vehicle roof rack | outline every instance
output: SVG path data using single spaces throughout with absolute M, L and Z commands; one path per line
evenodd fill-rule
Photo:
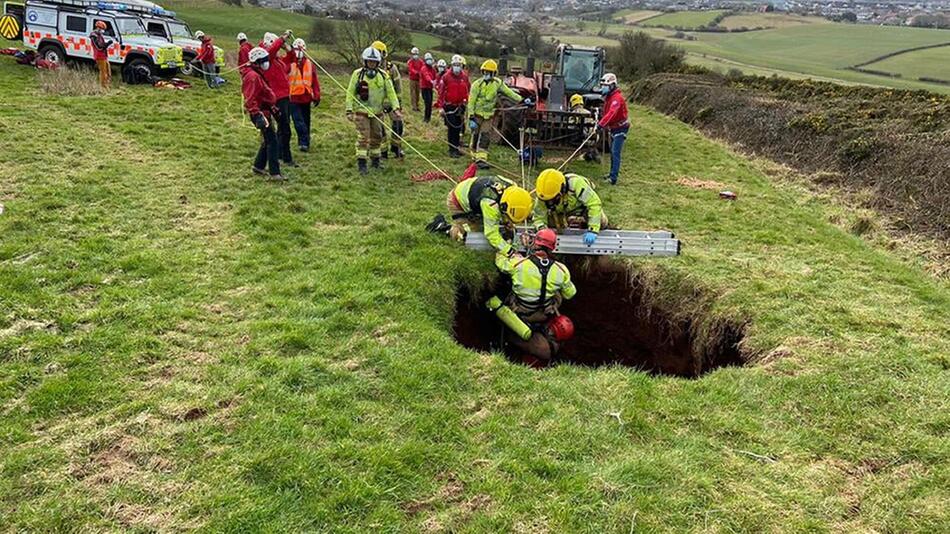
M 98 0 L 43 0 L 44 3 L 90 8 L 113 11 L 126 11 L 164 16 L 175 17 L 175 12 L 167 10 L 152 2 L 144 0 L 127 0 L 123 2 L 117 2 Z

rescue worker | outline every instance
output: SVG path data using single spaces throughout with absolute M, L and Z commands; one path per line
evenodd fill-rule
M 94 25 L 94 30 L 90 35 L 90 39 L 93 49 L 94 59 L 98 68 L 99 78 L 99 82 L 102 88 L 108 89 L 111 85 L 111 67 L 108 58 L 108 49 L 114 42 L 103 33 L 107 27 L 106 22 L 102 20 L 97 20 Z
M 489 126 L 496 109 L 496 102 L 499 95 L 528 106 L 532 105 L 531 98 L 523 98 L 509 87 L 497 76 L 498 68 L 497 63 L 493 60 L 489 59 L 481 64 L 481 78 L 472 83 L 468 100 L 469 124 L 472 133 L 471 142 L 474 159 L 480 168 L 486 168 L 488 159 L 488 149 L 490 142 Z
M 591 111 L 587 109 L 584 105 L 584 101 L 583 97 L 579 94 L 575 94 L 571 96 L 569 103 L 571 113 L 578 113 L 586 115 L 592 115 Z
M 424 57 L 424 63 L 419 74 L 419 81 L 422 99 L 424 106 L 424 114 L 423 123 L 429 123 L 431 119 L 434 89 L 437 73 L 433 56 L 427 52 Z
M 569 227 L 585 229 L 584 243 L 589 246 L 594 243 L 602 227 L 607 227 L 607 218 L 603 211 L 603 204 L 589 180 L 582 176 L 570 173 L 565 174 L 555 169 L 546 169 L 539 174 L 535 186 L 535 192 L 538 199 L 535 215 L 538 225 L 562 230 Z
M 202 74 L 209 88 L 217 88 L 217 71 L 215 61 L 215 52 L 211 37 L 199 30 L 194 33 L 195 38 L 201 42 L 199 50 L 195 60 L 198 64 Z
M 394 117 L 398 119 L 402 118 L 399 102 L 392 81 L 387 74 L 380 69 L 383 60 L 380 51 L 371 46 L 362 51 L 363 66 L 353 71 L 346 94 L 346 117 L 355 124 L 359 136 L 356 147 L 357 164 L 360 174 L 367 174 L 367 158 L 371 159 L 373 168 L 380 169 L 380 146 L 383 136 L 383 123 L 384 103 L 388 101 L 392 106 Z
M 436 73 L 433 90 L 434 92 L 434 100 L 433 107 L 440 110 L 442 105 L 440 97 L 442 90 L 442 78 L 447 70 L 447 62 L 443 59 L 439 59 L 436 63 Z
M 278 139 L 274 130 L 273 113 L 276 103 L 275 95 L 266 82 L 264 73 L 275 66 L 270 64 L 269 54 L 265 49 L 258 47 L 252 49 L 249 53 L 249 65 L 242 73 L 242 90 L 245 108 L 252 122 L 261 131 L 262 141 L 253 166 L 253 171 L 258 174 L 268 174 L 272 180 L 285 180 L 280 172 Z
M 293 42 L 294 60 L 290 65 L 290 71 L 288 76 L 290 87 L 290 98 L 291 114 L 297 135 L 299 151 L 309 152 L 311 125 L 311 107 L 319 106 L 321 94 L 319 80 L 314 63 L 306 55 L 306 42 L 299 38 Z
M 616 74 L 606 72 L 600 81 L 602 94 L 605 98 L 604 113 L 597 126 L 607 131 L 611 141 L 611 164 L 610 173 L 605 178 L 613 185 L 617 184 L 621 162 L 622 151 L 629 130 L 628 109 L 625 100 L 618 87 Z
M 401 148 L 401 137 L 404 131 L 404 123 L 401 117 L 397 119 L 392 104 L 387 99 L 384 103 L 384 112 L 390 121 L 391 127 L 391 131 L 384 132 L 383 147 L 381 151 L 381 158 L 387 159 L 390 151 L 394 158 L 403 158 L 404 154 Z M 389 60 L 387 44 L 377 40 L 371 45 L 381 53 L 383 60 L 383 64 L 381 70 L 389 76 L 393 84 L 394 90 L 397 96 L 401 95 L 401 76 L 397 65 L 393 62 Z M 388 144 L 385 137 L 389 138 Z
M 517 335 L 510 340 L 518 347 L 545 363 L 558 352 L 561 343 L 573 336 L 573 325 L 567 317 L 559 315 L 559 308 L 562 302 L 574 297 L 577 291 L 567 267 L 554 259 L 553 254 L 558 237 L 552 229 L 542 229 L 535 235 L 528 256 L 496 254 L 495 264 L 501 272 L 511 277 L 512 287 L 511 293 L 504 303 L 497 295 L 486 301 L 486 307 Z M 525 363 L 534 363 L 529 358 Z
M 271 67 L 264 72 L 264 76 L 276 99 L 277 115 L 277 134 L 279 146 L 279 157 L 284 164 L 290 167 L 297 167 L 290 149 L 291 128 L 290 91 L 288 74 L 290 64 L 296 59 L 291 50 L 285 56 L 279 56 L 278 52 L 285 48 L 286 40 L 291 36 L 291 31 L 287 30 L 283 35 L 279 37 L 272 33 L 266 33 L 260 47 L 268 51 Z
M 411 56 L 407 63 L 407 67 L 410 83 L 410 95 L 411 109 L 416 112 L 420 111 L 419 107 L 420 89 L 420 75 L 424 62 L 419 56 L 420 52 L 417 47 L 412 47 L 410 52 Z
M 241 32 L 237 34 L 237 40 L 239 44 L 238 59 L 238 63 L 239 71 L 246 67 L 249 62 L 249 53 L 253 46 L 247 41 L 247 37 L 245 33 Z
M 529 192 L 504 178 L 496 176 L 484 176 L 465 179 L 450 190 L 446 202 L 452 221 L 448 234 L 452 238 L 459 241 L 464 241 L 466 234 L 470 231 L 482 229 L 487 240 L 498 252 L 507 256 L 513 253 L 514 249 L 502 234 L 502 228 L 513 230 L 514 225 L 522 223 L 530 216 L 534 203 Z
M 444 120 L 447 130 L 449 148 L 448 153 L 449 157 L 457 158 L 462 156 L 461 147 L 461 139 L 464 129 L 466 110 L 470 88 L 469 76 L 463 70 L 464 59 L 459 54 L 452 57 L 451 69 L 442 76 L 440 85 L 439 100 L 440 113 Z
M 569 108 L 572 113 L 584 116 L 583 121 L 587 121 L 589 117 L 593 115 L 591 111 L 584 106 L 584 98 L 579 94 L 573 94 L 569 101 Z M 598 161 L 600 156 L 596 146 L 589 146 L 584 150 L 584 161 Z M 578 133 L 578 137 L 575 142 L 579 143 L 588 137 L 590 130 L 587 128 Z M 581 120 L 575 119 L 580 124 Z

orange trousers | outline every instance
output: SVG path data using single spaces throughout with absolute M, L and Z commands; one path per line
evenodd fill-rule
M 104 88 L 109 88 L 111 83 L 111 68 L 108 60 L 104 59 L 96 61 L 98 68 L 100 85 Z

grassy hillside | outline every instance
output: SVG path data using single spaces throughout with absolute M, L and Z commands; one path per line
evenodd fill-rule
M 942 47 L 911 52 L 866 65 L 866 68 L 899 74 L 906 78 L 928 77 L 946 80 L 950 80 L 950 46 Z
M 831 24 L 827 19 L 819 17 L 807 17 L 783 13 L 755 13 L 749 12 L 728 16 L 719 23 L 719 26 L 730 29 L 747 28 L 781 28 L 806 24 Z
M 722 10 L 710 10 L 706 11 L 684 11 L 669 13 L 642 21 L 640 24 L 644 26 L 661 26 L 675 28 L 696 28 L 707 25 L 713 21 L 716 17 L 725 12 Z
M 625 9 L 614 13 L 614 19 L 626 24 L 633 24 L 649 18 L 658 16 L 663 13 L 659 11 L 629 9 Z
M 721 369 L 698 380 L 653 376 L 627 368 L 561 366 L 541 372 L 459 347 L 451 335 L 457 285 L 478 285 L 494 268 L 490 258 L 424 233 L 422 226 L 443 207 L 448 182 L 412 184 L 407 175 L 427 168 L 417 156 L 370 177 L 360 177 L 351 163 L 355 133 L 342 116 L 341 93 L 326 79 L 312 148 L 284 186 L 264 182 L 249 173 L 257 133 L 241 117 L 237 79 L 220 91 L 122 87 L 106 97 L 52 97 L 37 91 L 34 72 L 0 57 L 4 150 L 0 151 L 0 309 L 0 522 L 6 530 L 177 530 L 570 532 L 689 531 L 943 531 L 950 520 L 946 394 L 950 387 L 950 290 L 883 236 L 878 247 L 841 229 L 873 214 L 855 213 L 784 179 L 779 169 L 743 158 L 680 123 L 638 107 L 632 110 L 634 126 L 619 187 L 599 187 L 613 221 L 625 228 L 670 228 L 686 243 L 679 259 L 622 261 L 641 276 L 659 303 L 716 295 L 708 313 L 749 323 L 743 350 L 757 358 L 749 367 Z M 464 164 L 443 156 L 442 129 L 425 129 L 413 115 L 406 135 L 440 166 L 458 174 Z M 740 193 L 733 204 L 694 184 L 713 180 Z M 494 148 L 493 160 L 517 169 L 511 149 Z M 577 163 L 571 170 L 597 177 L 600 166 Z

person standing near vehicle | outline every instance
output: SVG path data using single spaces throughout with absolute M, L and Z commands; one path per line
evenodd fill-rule
M 610 174 L 605 177 L 612 185 L 616 185 L 619 175 L 623 147 L 629 130 L 628 109 L 624 98 L 618 87 L 616 74 L 606 73 L 601 80 L 601 92 L 605 99 L 604 114 L 597 126 L 607 132 L 611 139 L 611 163 Z
M 433 96 L 437 73 L 434 63 L 434 59 L 431 53 L 427 52 L 424 57 L 424 64 L 420 70 L 419 79 L 421 94 L 424 105 L 424 114 L 423 123 L 430 123 L 431 118 L 433 103 Z
M 263 72 L 264 76 L 276 99 L 277 115 L 277 134 L 279 146 L 279 156 L 285 165 L 292 167 L 297 167 L 290 149 L 291 128 L 290 95 L 290 88 L 288 75 L 290 63 L 296 58 L 290 50 L 285 56 L 279 56 L 278 52 L 285 47 L 286 41 L 292 33 L 288 29 L 283 35 L 279 37 L 272 33 L 265 34 L 261 47 L 269 52 L 270 68 Z
M 424 65 L 424 61 L 419 56 L 420 51 L 417 47 L 413 47 L 410 52 L 411 56 L 407 63 L 407 67 L 410 83 L 410 95 L 411 109 L 416 112 L 420 111 L 419 105 L 420 91 L 420 76 L 421 70 Z
M 451 69 L 444 74 L 441 79 L 439 96 L 440 112 L 445 122 L 448 131 L 449 157 L 457 158 L 462 155 L 461 148 L 461 137 L 464 129 L 466 110 L 469 95 L 470 85 L 469 79 L 463 68 L 463 58 L 456 54 L 452 59 Z
M 298 147 L 303 152 L 309 152 L 311 121 L 311 106 L 319 106 L 320 100 L 320 85 L 315 66 L 306 54 L 306 42 L 298 37 L 293 44 L 293 50 L 295 54 L 295 61 L 291 62 L 289 75 L 290 91 L 291 113 L 298 140 Z
M 200 31 L 196 31 L 194 35 L 201 43 L 196 59 L 200 66 L 201 71 L 206 82 L 209 88 L 217 88 L 217 76 L 215 60 L 215 51 L 211 37 Z
M 242 91 L 245 109 L 253 123 L 261 133 L 262 141 L 253 165 L 253 172 L 263 175 L 267 173 L 272 180 L 285 180 L 280 171 L 278 142 L 272 119 L 276 100 L 273 92 L 266 82 L 264 74 L 267 70 L 274 68 L 270 63 L 269 54 L 265 49 L 258 47 L 252 49 L 249 53 L 249 65 L 242 73 Z
M 524 98 L 506 85 L 504 81 L 497 77 L 498 65 L 494 60 L 488 59 L 482 63 L 480 70 L 483 77 L 472 83 L 468 100 L 469 126 L 472 132 L 472 144 L 473 158 L 480 168 L 488 168 L 488 149 L 490 142 L 490 134 L 487 130 L 496 111 L 498 97 L 502 96 L 513 101 L 521 103 L 526 106 L 531 106 L 534 102 L 529 98 Z
M 113 44 L 112 40 L 105 36 L 104 32 L 107 27 L 106 23 L 101 20 L 96 20 L 93 31 L 90 35 L 90 39 L 93 48 L 94 58 L 98 68 L 99 78 L 99 82 L 102 88 L 109 89 L 111 85 L 111 69 L 108 57 L 108 48 Z
M 353 71 L 347 90 L 345 107 L 347 119 L 353 122 L 358 132 L 356 154 L 359 173 L 364 174 L 368 173 L 367 158 L 371 159 L 373 169 L 380 169 L 380 147 L 383 137 L 383 127 L 384 103 L 388 102 L 392 107 L 395 119 L 402 119 L 398 98 L 389 75 L 380 70 L 382 63 L 382 55 L 376 48 L 369 46 L 362 53 L 363 66 Z

